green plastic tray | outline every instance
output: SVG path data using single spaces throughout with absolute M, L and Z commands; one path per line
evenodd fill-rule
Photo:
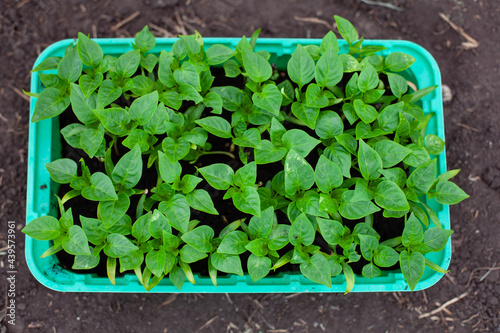
M 57 192 L 57 188 L 45 168 L 45 164 L 61 157 L 61 137 L 57 118 L 30 123 L 29 138 L 27 192 L 27 223 L 40 216 L 49 214 L 57 217 L 57 203 L 53 194 Z M 87 274 L 75 273 L 60 266 L 55 255 L 43 259 L 39 256 L 49 248 L 49 241 L 37 241 L 26 235 L 26 245 L 25 250 L 27 263 L 32 273 L 40 283 L 53 290 L 65 292 L 146 292 L 133 273 L 116 278 L 116 285 L 112 285 L 107 277 L 100 277 L 95 274 Z M 288 273 L 282 273 L 253 282 L 248 274 L 243 276 L 229 275 L 218 278 L 218 286 L 214 287 L 209 277 L 195 275 L 196 285 L 185 283 L 180 293 L 255 293 L 338 292 L 345 292 L 346 282 L 342 274 L 332 278 L 332 289 L 312 282 L 297 272 Z M 436 62 L 429 52 L 415 43 L 397 40 L 368 40 L 362 45 L 382 45 L 388 49 L 380 53 L 400 51 L 410 54 L 417 60 L 405 74 L 420 88 L 437 85 L 437 89 L 421 100 L 421 106 L 426 114 L 435 113 L 428 127 L 428 133 L 436 134 L 444 140 L 444 127 L 440 72 Z M 400 270 L 382 271 L 382 276 L 370 279 L 357 275 L 353 292 L 379 292 L 410 291 Z M 321 39 L 271 39 L 261 38 L 257 44 L 257 48 L 271 52 L 271 59 L 279 68 L 284 69 L 291 54 L 298 44 L 307 45 L 320 45 Z M 134 39 L 95 39 L 101 46 L 105 54 L 118 55 L 132 49 L 131 43 Z M 64 50 L 73 40 L 67 39 L 55 43 L 44 50 L 35 62 L 34 67 L 48 57 L 64 55 Z M 430 253 L 425 256 L 446 270 L 451 259 L 451 240 L 440 253 Z M 435 284 L 443 275 L 426 267 L 424 274 L 415 290 L 425 289 Z M 444 228 L 450 229 L 449 206 L 430 201 L 426 204 L 431 206 L 437 214 Z M 235 49 L 239 39 L 234 38 L 204 38 L 205 47 L 220 43 Z M 152 291 L 159 293 L 171 293 L 180 291 L 167 279 L 163 279 Z M 159 52 L 164 49 L 169 51 L 177 38 L 158 38 L 153 52 Z M 38 93 L 43 89 L 38 73 L 32 73 L 31 92 Z M 446 171 L 446 156 L 444 150 L 438 157 L 439 174 Z M 340 53 L 347 53 L 347 43 L 340 39 Z M 30 120 L 34 110 L 36 98 L 31 98 L 30 109 Z

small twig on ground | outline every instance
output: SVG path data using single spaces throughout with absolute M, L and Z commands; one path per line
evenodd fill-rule
M 493 267 L 481 267 L 474 269 L 471 273 L 468 281 L 466 285 L 467 288 L 472 280 L 474 274 L 478 271 L 482 270 L 486 270 L 490 271 L 499 270 L 500 268 L 500 267 L 495 267 L 496 263 L 495 263 Z
M 481 314 L 479 313 L 478 313 L 474 315 L 469 318 L 469 319 L 462 321 L 462 324 L 464 324 L 479 316 Z
M 152 23 L 148 23 L 149 27 L 152 28 L 162 34 L 161 37 L 173 37 L 174 35 L 170 33 L 170 32 L 165 29 L 158 26 Z
M 17 88 L 12 86 L 10 86 L 11 90 L 12 90 L 19 96 L 23 99 L 29 102 L 30 102 L 30 97 L 26 95 L 21 91 Z
M 176 26 L 179 34 L 184 35 L 188 35 L 187 30 L 186 32 L 185 26 L 180 16 L 178 9 L 176 9 L 174 13 L 176 18 L 177 23 L 178 25 Z
M 429 303 L 428 300 L 425 290 L 422 290 L 423 298 L 425 303 L 427 304 Z
M 391 9 L 398 11 L 403 11 L 404 9 L 399 7 L 395 5 L 394 4 L 377 1 L 365 0 L 359 0 L 362 2 L 369 5 L 373 5 L 385 7 Z
M 303 22 L 320 24 L 325 25 L 329 30 L 333 30 L 333 28 L 332 24 L 331 24 L 326 21 L 325 20 L 313 17 L 302 17 L 294 16 L 294 18 L 295 20 Z
M 286 299 L 290 299 L 295 297 L 301 295 L 301 293 L 296 293 L 289 295 L 283 297 Z
M 121 27 L 135 18 L 139 15 L 140 15 L 140 11 L 137 11 L 135 12 L 123 20 L 119 22 L 113 26 L 111 27 L 111 31 L 115 31 L 119 29 Z
M 158 308 L 159 309 L 175 301 L 178 295 L 179 294 L 172 294 L 169 298 L 159 305 Z
M 468 41 L 466 42 L 462 42 L 462 47 L 465 49 L 473 49 L 478 47 L 479 46 L 479 42 L 466 33 L 463 29 L 464 28 L 459 27 L 455 24 L 443 13 L 439 13 L 439 16 L 446 22 L 457 32 Z
M 487 271 L 488 272 L 484 274 L 479 281 L 481 282 L 495 269 L 496 263 L 496 261 L 491 268 Z
M 32 0 L 23 0 L 23 1 L 19 3 L 16 7 L 18 9 L 25 5 L 26 4 Z
M 228 300 L 230 304 L 233 304 L 233 302 L 230 297 L 228 293 L 225 293 L 225 295 Z
M 453 304 L 469 295 L 467 291 L 459 296 L 452 299 L 448 301 L 442 305 L 435 309 L 430 312 L 422 314 L 417 318 L 421 319 L 429 317 L 441 312 L 441 311 L 445 310 L 448 306 Z
M 290 332 L 286 329 L 271 329 L 266 332 L 270 333 L 285 333 Z
M 197 333 L 201 332 L 202 330 L 211 325 L 213 321 L 215 321 L 218 317 L 218 315 L 215 316 L 206 322 L 199 328 L 198 329 L 196 332 Z
M 454 123 L 458 126 L 468 129 L 472 131 L 479 132 L 479 130 L 475 128 L 468 125 L 457 122 L 454 121 Z
M 393 292 L 392 294 L 393 296 L 400 305 L 402 305 L 404 303 L 402 299 L 396 294 L 398 293 Z

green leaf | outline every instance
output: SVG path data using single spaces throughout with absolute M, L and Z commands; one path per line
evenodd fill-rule
M 382 267 L 390 267 L 394 265 L 398 262 L 399 258 L 399 255 L 397 251 L 390 247 L 385 245 L 379 245 L 375 251 L 374 254 L 374 261 L 377 266 Z
M 353 155 L 356 155 L 357 148 L 357 143 L 356 139 L 350 134 L 348 133 L 345 133 L 335 136 L 335 138 L 339 144 L 340 144 Z
M 339 222 L 327 219 L 317 218 L 319 229 L 321 234 L 324 239 L 328 244 L 333 245 L 339 244 L 341 238 L 344 232 L 344 226 Z
M 201 260 L 209 256 L 208 255 L 208 254 L 204 252 L 201 252 L 189 245 L 186 245 L 181 248 L 180 253 L 180 258 L 183 262 L 188 263 L 193 263 Z
M 262 147 L 261 142 L 261 134 L 257 128 L 251 128 L 247 130 L 242 134 L 242 135 L 233 139 L 233 143 L 241 147 L 249 147 L 258 149 Z
M 111 180 L 107 175 L 101 172 L 97 172 L 91 175 L 90 181 L 91 185 L 86 187 L 82 190 L 81 195 L 86 199 L 94 201 L 114 200 L 118 199 L 115 189 Z
M 114 85 L 113 81 L 107 79 L 103 80 L 99 88 L 98 95 L 98 100 L 97 109 L 102 109 L 113 102 L 117 99 L 122 95 L 122 91 L 121 87 L 118 87 Z
M 156 276 L 161 277 L 163 277 L 164 274 L 163 274 L 165 266 L 166 260 L 166 252 L 163 250 L 152 250 L 146 254 L 145 260 L 147 268 Z
M 162 148 L 171 163 L 174 163 L 184 158 L 189 153 L 191 146 L 189 142 L 182 138 L 180 138 L 176 141 L 170 137 L 166 137 L 162 142 Z
M 117 135 L 121 136 L 126 134 L 129 130 L 130 117 L 129 113 L 125 110 L 121 108 L 108 108 L 106 109 L 95 109 L 94 112 L 97 116 L 101 122 L 104 127 L 110 132 Z
M 317 119 L 315 127 L 315 133 L 322 139 L 330 139 L 342 134 L 344 130 L 344 126 L 342 120 L 339 115 L 335 112 L 331 111 L 321 111 Z
M 334 18 L 336 22 L 338 30 L 342 37 L 350 44 L 354 43 L 358 38 L 358 34 L 356 30 L 352 24 L 347 20 L 339 16 L 335 15 Z
M 405 53 L 399 52 L 391 52 L 385 59 L 385 66 L 390 70 L 394 72 L 399 72 L 404 70 L 410 67 L 416 60 L 414 57 Z
M 190 215 L 190 208 L 185 196 L 181 194 L 176 194 L 168 201 L 164 201 L 160 202 L 158 209 L 167 217 L 168 221 L 171 226 L 179 231 L 184 233 L 188 231 Z
M 371 105 L 365 103 L 360 99 L 356 99 L 353 103 L 354 109 L 356 113 L 359 117 L 364 123 L 369 124 L 376 120 L 378 116 L 377 110 Z
M 220 114 L 222 113 L 222 109 L 223 103 L 221 96 L 215 92 L 212 91 L 207 93 L 204 97 L 203 102 L 205 106 L 213 108 L 212 113 L 216 114 Z
M 61 231 L 59 225 L 59 221 L 55 218 L 51 216 L 40 216 L 27 224 L 22 230 L 22 232 L 35 239 L 40 240 L 51 240 L 56 238 L 60 235 Z
M 180 179 L 182 168 L 179 162 L 171 163 L 171 162 L 162 151 L 158 151 L 158 160 L 159 172 L 162 179 L 167 183 L 171 184 L 176 181 Z
M 437 161 L 438 160 L 434 159 L 420 166 L 413 171 L 408 178 L 406 183 L 408 187 L 413 189 L 417 195 L 421 195 L 427 193 L 430 188 L 434 182 L 436 177 L 437 165 Z
M 76 162 L 70 159 L 64 158 L 48 163 L 46 163 L 45 166 L 51 177 L 55 182 L 62 184 L 70 183 L 71 181 L 77 177 L 77 166 Z
M 143 252 L 139 250 L 134 250 L 136 251 L 131 252 L 124 256 L 123 256 L 119 259 L 120 261 L 120 272 L 122 273 L 128 270 L 133 270 L 137 268 L 140 268 L 142 264 L 144 261 L 144 254 Z
M 407 248 L 412 245 L 417 245 L 423 242 L 424 236 L 423 229 L 420 221 L 416 218 L 414 214 L 412 213 L 406 222 L 402 235 L 402 244 Z
M 314 282 L 322 284 L 330 288 L 332 287 L 331 274 L 331 270 L 330 265 L 326 258 L 321 254 L 314 254 L 309 260 L 300 264 L 300 270 L 303 275 L 307 278 Z
M 136 144 L 139 144 L 140 148 L 143 153 L 148 151 L 153 144 L 156 143 L 157 139 L 156 137 L 150 135 L 142 129 L 134 129 L 126 138 L 126 139 L 122 141 L 122 145 L 132 150 Z
M 79 85 L 71 83 L 70 94 L 70 100 L 73 111 L 77 117 L 82 123 L 87 124 L 97 123 L 98 119 L 92 110 L 96 108 L 96 94 L 94 94 L 88 98 L 85 97 Z
M 405 78 L 398 74 L 391 73 L 387 73 L 387 75 L 391 91 L 397 98 L 400 98 L 407 92 L 408 88 L 407 82 Z
M 207 63 L 212 66 L 213 65 L 217 65 L 225 62 L 231 58 L 236 54 L 236 52 L 228 47 L 225 46 L 220 44 L 216 44 L 209 47 L 206 51 Z
M 343 178 L 341 169 L 333 162 L 328 159 L 323 155 L 321 155 L 316 166 L 315 173 L 315 181 L 318 187 L 322 192 L 326 193 L 330 192 L 334 188 L 338 187 L 342 184 Z
M 300 91 L 303 86 L 310 82 L 314 78 L 315 70 L 315 66 L 314 62 L 309 53 L 302 45 L 298 45 L 287 64 L 287 71 L 289 76 L 292 81 L 298 84 Z
M 212 200 L 208 192 L 202 189 L 198 189 L 191 192 L 186 195 L 186 198 L 189 205 L 191 208 L 198 210 L 211 214 L 216 215 L 220 215 L 215 208 Z
M 316 124 L 320 111 L 318 107 L 312 107 L 307 105 L 304 103 L 293 102 L 292 107 L 292 113 L 300 120 L 310 128 L 315 129 Z M 313 84 L 308 86 L 308 92 L 310 87 L 313 87 Z
M 140 32 L 136 34 L 135 39 L 135 46 L 143 53 L 147 52 L 152 50 L 156 44 L 155 36 L 150 32 L 148 26 L 146 25 Z
M 124 78 L 131 77 L 137 70 L 139 66 L 141 57 L 139 50 L 132 50 L 121 55 L 116 61 L 115 66 L 115 70 L 118 75 Z
M 320 143 L 320 141 L 312 137 L 303 130 L 295 129 L 291 129 L 285 133 L 282 137 L 282 141 L 285 147 L 289 150 L 293 150 L 299 155 L 304 158 Z
M 231 130 L 231 126 L 229 122 L 223 118 L 216 116 L 210 116 L 194 121 L 196 123 L 209 132 L 214 135 L 223 138 L 232 138 Z
M 283 96 L 278 88 L 275 84 L 267 84 L 263 86 L 261 91 L 252 95 L 252 100 L 256 106 L 265 110 L 277 116 L 279 115 L 279 113 L 283 98 Z
M 224 66 L 225 74 L 227 77 L 234 78 L 241 74 L 241 71 L 240 66 L 236 61 L 232 60 L 228 60 L 228 61 L 224 63 Z
M 151 234 L 149 230 L 149 226 L 151 222 L 152 216 L 152 212 L 148 212 L 147 214 L 142 216 L 135 221 L 132 227 L 132 235 L 136 238 L 138 242 L 143 243 L 147 241 L 151 238 Z
M 306 93 L 306 105 L 311 108 L 323 108 L 328 106 L 329 102 L 328 98 L 325 93 L 320 86 L 314 83 L 312 83 L 307 86 Z M 302 104 L 297 102 L 293 105 L 300 105 Z M 317 117 L 317 115 L 313 122 L 313 126 Z
M 231 273 L 243 276 L 243 271 L 240 258 L 238 255 L 224 254 L 216 252 L 211 254 L 210 259 L 213 266 L 218 270 L 227 273 Z
M 377 277 L 381 275 L 381 270 L 376 266 L 372 263 L 369 263 L 362 267 L 362 273 L 363 277 L 369 278 L 373 278 Z
M 281 249 L 286 246 L 289 242 L 289 235 L 290 225 L 278 224 L 272 229 L 271 233 L 267 237 L 269 241 L 268 246 L 270 250 L 277 251 Z
M 74 255 L 91 255 L 90 249 L 87 238 L 83 229 L 79 226 L 73 224 L 68 230 L 67 236 L 62 244 L 64 250 L 68 253 Z
M 238 230 L 230 232 L 226 235 L 225 235 L 217 249 L 217 253 L 240 255 L 248 250 L 244 247 L 249 243 L 248 237 L 246 233 Z
M 308 246 L 312 244 L 314 240 L 315 236 L 315 230 L 311 222 L 305 213 L 301 213 L 292 223 L 289 232 L 289 240 L 292 245 L 302 244 Z
M 163 230 L 162 233 L 162 237 L 163 245 L 165 249 L 167 252 L 171 252 L 177 249 L 180 243 L 178 236 L 175 236 L 170 232 Z
M 407 155 L 411 153 L 411 149 L 409 149 L 393 141 L 389 140 L 383 140 L 376 143 L 373 148 L 378 154 L 382 160 L 384 168 L 389 168 L 394 166 L 401 162 Z
M 255 184 L 257 175 L 257 166 L 255 162 L 250 162 L 252 163 L 249 163 L 237 170 L 235 174 L 233 179 L 234 183 L 237 187 L 249 186 L 253 186 Z
M 100 220 L 86 217 L 80 215 L 80 222 L 89 242 L 95 245 L 99 245 L 104 242 L 107 236 L 107 232 L 99 228 L 104 223 Z
M 211 241 L 214 236 L 214 232 L 212 228 L 208 226 L 204 225 L 196 228 L 182 235 L 181 239 L 195 249 L 202 252 L 212 252 L 212 246 Z
M 367 180 L 373 179 L 377 179 L 380 175 L 380 171 L 383 167 L 383 163 L 381 158 L 375 150 L 368 145 L 362 140 L 360 140 L 359 143 L 358 160 L 360 171 L 363 177 Z
M 303 158 L 294 149 L 290 149 L 287 155 L 285 162 L 285 187 L 286 193 L 290 195 L 294 195 L 297 191 L 302 190 L 306 190 L 310 189 L 313 185 L 315 180 L 315 176 L 314 171 L 310 164 Z
M 138 125 L 144 126 L 153 116 L 157 108 L 158 102 L 158 91 L 153 92 L 140 97 L 133 101 L 130 107 L 129 111 L 131 119 L 135 120 L 140 124 Z
M 401 189 L 396 183 L 389 180 L 384 180 L 378 184 L 376 191 L 375 199 L 375 203 L 381 207 L 388 210 L 397 211 L 402 211 L 410 209 L 408 202 L 404 193 Z
M 358 88 L 360 91 L 364 93 L 377 87 L 379 82 L 379 78 L 377 72 L 373 66 L 368 63 L 366 63 L 362 71 L 360 72 L 359 77 L 357 82 Z
M 269 272 L 271 268 L 272 264 L 271 260 L 267 257 L 261 257 L 254 255 L 256 254 L 251 254 L 248 259 L 247 264 L 248 273 L 254 282 L 259 280 L 266 276 Z
M 435 197 L 436 201 L 442 204 L 449 205 L 457 204 L 463 200 L 469 198 L 469 195 L 462 190 L 462 189 L 452 182 L 448 181 L 441 181 L 437 183 L 436 188 Z
M 252 186 L 245 186 L 240 189 L 242 192 L 236 192 L 232 197 L 235 207 L 242 212 L 249 214 L 255 215 L 256 216 L 260 216 L 261 212 L 260 207 L 260 198 L 258 193 L 256 189 Z
M 251 80 L 256 82 L 261 83 L 267 80 L 271 77 L 272 72 L 272 68 L 268 61 L 258 54 L 251 51 L 247 49 L 243 49 L 243 65 L 245 69 L 246 73 L 247 73 Z
M 363 256 L 366 260 L 370 261 L 372 260 L 374 251 L 376 250 L 379 244 L 379 242 L 377 238 L 373 236 L 369 235 L 362 234 L 358 234 L 358 236 L 360 240 L 360 249 Z
M 216 163 L 199 169 L 198 170 L 212 187 L 219 190 L 227 190 L 233 183 L 233 179 L 234 173 L 233 169 L 229 166 L 225 164 L 220 163 Z
M 341 81 L 343 74 L 343 65 L 341 60 L 338 55 L 336 50 L 332 47 L 333 48 L 329 48 L 325 51 L 317 62 L 315 69 L 315 76 L 316 82 L 320 87 L 333 86 L 337 85 Z
M 61 59 L 62 58 L 56 57 L 49 57 L 45 59 L 33 69 L 32 68 L 31 73 L 37 72 L 39 71 L 48 70 L 57 69 L 59 63 Z
M 251 253 L 257 256 L 262 257 L 267 255 L 269 251 L 268 250 L 267 243 L 268 245 L 268 240 L 264 238 L 256 238 L 248 243 L 245 248 Z
M 183 270 L 177 266 L 170 271 L 169 278 L 174 285 L 179 290 L 181 290 L 185 280 L 186 276 Z
M 438 86 L 436 85 L 434 86 L 432 86 L 417 90 L 417 91 L 407 96 L 411 97 L 411 99 L 407 102 L 411 103 L 414 103 L 430 93 L 435 90 Z
M 163 234 L 163 230 L 164 231 L 171 233 L 172 231 L 171 227 L 168 223 L 168 221 L 165 215 L 160 212 L 159 210 L 155 209 L 152 213 L 148 219 L 149 219 L 149 221 L 148 230 L 152 237 L 158 239 L 162 239 Z M 147 215 L 151 213 L 150 211 L 149 213 L 145 215 Z
M 409 252 L 405 250 L 400 253 L 400 264 L 401 270 L 411 290 L 414 290 L 418 282 L 423 275 L 425 268 L 425 259 L 424 255 L 418 252 Z
M 335 163 L 341 168 L 343 176 L 347 178 L 351 178 L 350 172 L 351 166 L 351 155 L 343 146 L 338 143 L 334 143 L 334 144 L 326 148 L 324 152 L 325 157 L 326 157 Z
M 103 52 L 99 44 L 80 32 L 79 31 L 78 36 L 77 50 L 80 58 L 83 63 L 84 64 L 90 67 L 96 68 L 103 59 Z
M 354 220 L 362 218 L 381 210 L 371 201 L 352 201 L 354 202 L 347 201 L 343 201 L 340 205 L 339 209 L 339 213 L 345 218 L 350 220 Z
M 41 120 L 48 119 L 56 116 L 60 114 L 67 109 L 70 104 L 70 96 L 63 94 L 59 89 L 55 88 L 47 88 L 42 91 L 38 97 L 32 117 L 31 122 L 35 123 Z
M 343 69 L 344 73 L 350 73 L 363 70 L 362 69 L 362 67 L 355 57 L 351 56 L 353 55 L 346 54 L 340 54 L 339 57 L 342 62 L 343 66 Z
M 57 72 L 58 76 L 68 82 L 75 82 L 80 76 L 82 72 L 82 62 L 78 54 L 77 48 L 74 48 L 64 56 L 58 64 L 57 68 Z
M 250 219 L 248 228 L 251 235 L 259 238 L 263 238 L 268 236 L 271 232 L 273 228 L 274 222 L 274 208 L 275 207 L 271 206 L 261 212 L 260 217 L 254 216 Z
M 433 251 L 438 252 L 444 249 L 450 237 L 454 232 L 451 230 L 447 230 L 435 227 L 426 230 L 423 239 L 423 243 Z
M 89 128 L 87 129 L 81 134 L 80 143 L 81 148 L 85 151 L 90 158 L 92 158 L 98 153 L 100 148 L 105 145 L 104 138 L 104 127 L 100 123 L 97 129 Z
M 75 256 L 74 263 L 72 267 L 73 270 L 81 270 L 85 269 L 86 270 L 94 268 L 98 265 L 100 260 L 100 256 L 96 254 L 91 253 L 90 255 L 77 255 Z
M 438 155 L 443 151 L 445 146 L 445 142 L 440 138 L 436 135 L 431 134 L 427 134 L 424 139 L 425 143 L 425 148 L 428 152 L 429 154 Z
M 100 202 L 98 208 L 103 222 L 105 227 L 109 228 L 121 219 L 126 213 L 130 205 L 130 201 L 129 196 L 123 193 L 118 193 L 118 200 L 102 201 Z
M 282 160 L 285 156 L 287 152 L 287 149 L 283 147 L 277 148 L 268 140 L 261 140 L 261 149 L 255 149 L 254 152 L 255 164 L 264 164 L 273 163 Z
M 134 187 L 139 181 L 141 179 L 143 166 L 142 159 L 142 155 L 140 147 L 137 143 L 133 149 L 124 155 L 123 155 L 115 166 L 112 173 L 112 178 L 115 183 L 120 184 L 126 189 L 130 189 Z
M 164 50 L 162 50 L 160 54 L 159 61 L 158 74 L 158 78 L 167 88 L 171 88 L 175 86 L 176 84 L 172 71 L 170 67 L 170 66 L 174 59 L 172 55 Z
M 337 38 L 335 34 L 331 31 L 329 31 L 323 38 L 320 45 L 319 50 L 320 54 L 325 54 L 328 50 L 332 51 L 334 55 L 337 55 L 339 51 L 339 47 Z

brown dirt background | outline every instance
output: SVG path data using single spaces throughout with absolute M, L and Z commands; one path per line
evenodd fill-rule
M 0 0 L 0 249 L 5 247 L 7 221 L 12 220 L 17 222 L 17 240 L 16 325 L 0 324 L 0 332 L 182 332 L 244 332 L 248 333 L 315 332 L 334 332 L 343 328 L 355 332 L 500 332 L 500 270 L 490 269 L 499 264 L 500 216 L 499 194 L 500 186 L 500 114 L 499 83 L 500 45 L 500 2 L 483 0 L 384 0 L 405 9 L 400 11 L 355 0 L 282 1 L 248 0 L 114 0 L 74 1 L 52 0 Z M 261 37 L 323 37 L 333 22 L 333 13 L 352 20 L 361 35 L 370 38 L 411 40 L 425 47 L 436 59 L 442 71 L 443 83 L 451 88 L 453 100 L 445 104 L 448 169 L 463 169 L 455 181 L 471 195 L 470 199 L 451 209 L 454 252 L 449 272 L 439 283 L 423 292 L 405 293 L 329 294 L 220 294 L 99 294 L 54 292 L 40 285 L 29 272 L 24 259 L 24 238 L 20 230 L 25 224 L 26 165 L 28 137 L 28 101 L 19 94 L 21 89 L 29 90 L 30 70 L 40 50 L 61 39 L 76 37 L 78 31 L 101 37 L 130 37 L 148 23 L 158 37 L 199 30 L 203 36 L 248 36 L 257 28 L 262 28 Z M 442 12 L 480 44 L 476 49 L 463 50 L 465 38 L 438 16 Z M 6 256 L 0 253 L 0 308 L 2 315 L 6 297 Z M 419 319 L 419 314 L 428 312 L 464 293 L 468 295 L 431 317 Z M 116 29 L 116 25 L 136 12 L 140 14 Z M 299 18 L 313 18 L 313 22 L 305 22 Z

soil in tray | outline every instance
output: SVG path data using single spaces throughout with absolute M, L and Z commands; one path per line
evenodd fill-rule
M 200 225 L 208 225 L 213 228 L 216 236 L 230 222 L 244 218 L 251 219 L 249 215 L 241 212 L 234 207 L 231 199 L 223 200 L 224 191 L 214 190 L 204 179 L 196 188 L 208 190 L 220 215 L 213 215 L 191 209 L 191 220 L 200 220 Z M 226 155 L 203 155 L 195 162 L 198 168 L 216 163 L 224 163 L 236 170 L 244 165 L 237 156 L 237 151 L 231 151 L 231 140 L 223 139 L 209 134 L 207 142 L 212 143 L 212 151 L 224 151 L 233 153 L 237 159 L 233 159 Z M 381 241 L 401 235 L 404 225 L 403 219 L 385 219 L 381 213 L 375 213 L 373 227 L 381 235 Z M 62 158 L 70 158 L 77 161 L 82 157 L 92 173 L 100 171 L 105 173 L 104 164 L 96 158 L 90 160 L 83 150 L 72 148 L 62 139 Z M 76 224 L 80 224 L 78 216 L 96 217 L 97 202 L 87 200 L 79 196 L 70 201 Z M 275 176 L 278 172 L 283 170 L 282 162 L 277 162 L 258 167 L 257 182 L 263 186 Z M 157 175 L 154 167 L 147 169 L 147 156 L 143 156 L 143 175 L 136 188 L 150 190 L 156 185 Z M 223 76 L 223 70 L 219 68 L 212 68 L 215 78 L 213 86 L 235 85 L 243 88 L 243 80 L 239 78 L 227 78 Z M 101 251 L 101 259 L 98 266 L 90 270 L 72 270 L 83 273 L 95 273 L 99 276 L 106 276 L 106 256 Z M 78 118 L 68 109 L 59 116 L 60 128 L 78 122 Z M 75 257 L 61 251 L 56 254 L 63 269 L 71 269 Z M 207 258 L 189 265 L 194 272 L 208 277 Z M 129 148 L 124 147 L 119 139 L 116 147 L 113 151 L 112 159 L 115 164 L 123 154 L 127 152 Z M 284 126 L 288 129 L 297 128 L 308 132 L 311 136 L 315 136 L 314 131 L 306 127 L 284 121 Z M 195 174 L 196 168 L 187 161 L 180 161 L 184 174 Z M 318 150 L 316 148 L 305 158 L 314 168 L 319 157 Z M 299 265 L 286 265 L 275 271 L 271 271 L 270 276 L 282 272 L 299 270 Z M 131 196 L 131 205 L 127 214 L 133 218 L 135 217 L 135 208 L 139 199 L 139 195 Z M 363 266 L 368 262 L 362 258 L 358 262 L 350 264 L 356 274 L 360 274 Z M 328 253 L 332 252 L 331 248 L 318 234 L 315 243 L 321 246 L 322 250 Z M 69 185 L 60 185 L 59 196 L 61 197 L 70 190 Z M 285 212 L 277 211 L 278 217 L 281 223 L 288 222 Z M 243 269 L 246 271 L 246 262 L 250 253 L 245 253 L 241 255 Z M 351 221 L 345 220 L 346 225 L 352 230 L 356 224 L 364 220 Z M 293 248 L 290 244 L 278 251 L 281 256 Z M 244 151 L 248 154 L 248 162 L 253 161 L 253 152 L 251 148 Z M 284 73 L 280 73 L 279 82 L 288 78 Z M 340 111 L 340 105 L 334 105 L 328 109 Z M 226 112 L 221 115 L 229 121 L 231 113 Z M 345 77 L 339 85 L 345 85 L 348 81 L 349 77 Z M 268 133 L 264 132 L 263 139 L 269 139 Z M 123 105 L 129 105 L 124 99 L 120 101 Z M 165 136 L 158 136 L 159 143 Z M 191 103 L 187 103 L 182 109 L 189 107 Z M 391 271 L 394 267 L 382 268 Z M 344 127 L 349 128 L 347 120 Z M 124 275 L 117 272 L 117 276 Z

